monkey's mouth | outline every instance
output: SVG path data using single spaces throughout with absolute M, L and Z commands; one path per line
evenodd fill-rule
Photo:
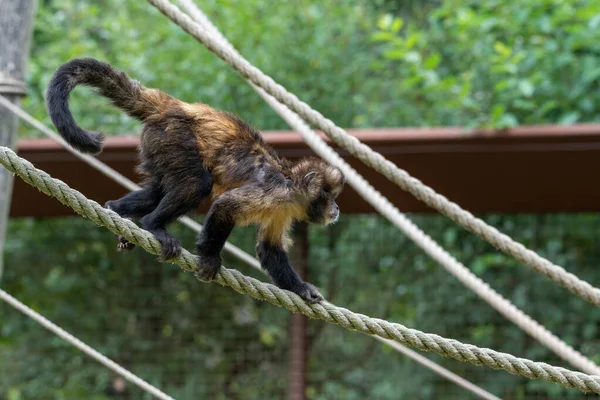
M 335 210 L 337 211 L 332 212 L 327 219 L 326 223 L 327 225 L 332 224 L 334 224 L 338 222 L 340 213 L 339 210 Z

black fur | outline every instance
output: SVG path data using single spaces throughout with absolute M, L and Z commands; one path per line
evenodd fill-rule
M 212 177 L 210 173 L 204 166 L 197 147 L 194 143 L 192 132 L 184 130 L 174 138 L 168 137 L 164 134 L 165 127 L 163 122 L 155 124 L 146 124 L 142 133 L 142 150 L 143 162 L 138 168 L 142 174 L 151 174 L 151 178 L 144 182 L 145 190 L 153 194 L 144 202 L 140 201 L 135 195 L 129 194 L 118 200 L 107 203 L 108 207 L 123 216 L 132 217 L 141 217 L 142 226 L 153 234 L 163 245 L 162 258 L 169 259 L 178 256 L 181 250 L 178 240 L 166 231 L 166 225 L 183 215 L 195 209 L 210 195 L 212 188 Z M 169 151 L 170 158 L 164 157 L 163 151 Z M 154 207 L 150 206 L 153 201 Z
M 309 219 L 309 221 L 314 222 L 318 222 L 326 217 L 326 212 L 328 204 L 327 203 L 327 199 L 320 197 L 311 202 L 309 206 L 307 211 L 307 215 Z
M 234 217 L 235 209 L 232 204 L 228 200 L 226 195 L 219 197 L 211 207 L 205 221 L 205 224 L 199 236 L 196 244 L 199 261 L 199 267 L 196 276 L 204 280 L 210 280 L 214 279 L 222 263 L 220 253 L 235 225 L 235 221 Z
M 293 268 L 284 249 L 279 245 L 270 244 L 265 241 L 262 241 L 257 244 L 256 252 L 262 266 L 267 272 L 275 284 L 279 287 L 296 293 L 310 303 L 315 303 L 323 300 L 322 296 L 314 286 L 302 280 Z
M 74 120 L 69 108 L 69 95 L 74 86 L 73 81 L 75 81 L 77 74 L 75 64 L 65 64 L 56 71 L 50 82 L 46 97 L 46 102 L 49 114 L 54 125 L 63 138 L 72 146 L 76 149 L 84 153 L 90 153 L 95 154 L 101 152 L 103 140 L 103 135 L 99 133 L 86 132 L 78 126 Z

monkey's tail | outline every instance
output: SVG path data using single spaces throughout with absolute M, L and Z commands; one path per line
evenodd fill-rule
M 101 95 L 108 98 L 116 106 L 120 108 L 129 115 L 143 122 L 148 117 L 160 112 L 164 107 L 169 96 L 164 93 L 154 89 L 148 89 L 136 81 L 131 79 L 124 73 L 103 62 L 89 58 L 74 59 L 60 66 L 54 74 L 49 84 L 46 95 L 46 102 L 49 114 L 54 125 L 63 138 L 74 148 L 84 153 L 96 154 L 101 151 L 104 137 L 101 133 L 88 132 L 77 125 L 69 108 L 69 93 L 79 84 L 95 87 Z

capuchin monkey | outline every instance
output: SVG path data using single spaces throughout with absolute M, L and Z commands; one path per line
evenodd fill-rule
M 69 108 L 69 94 L 79 84 L 93 87 L 117 107 L 143 123 L 139 150 L 141 162 L 137 168 L 144 178 L 141 190 L 132 192 L 117 200 L 108 201 L 105 206 L 125 218 L 136 219 L 159 240 L 163 247 L 161 258 L 168 260 L 181 254 L 181 247 L 177 239 L 167 232 L 166 225 L 181 216 L 197 208 L 204 199 L 211 198 L 212 204 L 197 240 L 198 278 L 209 281 L 216 277 L 222 262 L 220 252 L 235 225 L 258 224 L 257 255 L 263 267 L 277 286 L 295 293 L 309 303 L 321 302 L 324 298 L 314 286 L 301 280 L 288 259 L 287 250 L 291 243 L 288 233 L 295 220 L 327 225 L 338 220 L 339 208 L 335 201 L 346 181 L 340 170 L 317 158 L 304 158 L 295 163 L 279 157 L 263 140 L 260 133 L 236 116 L 201 103 L 187 104 L 156 89 L 147 88 L 105 62 L 87 58 L 71 60 L 59 67 L 50 81 L 46 97 L 48 111 L 54 125 L 63 138 L 74 148 L 83 153 L 96 154 L 102 150 L 103 134 L 86 131 L 77 125 Z M 118 248 L 129 251 L 135 246 L 120 236 Z

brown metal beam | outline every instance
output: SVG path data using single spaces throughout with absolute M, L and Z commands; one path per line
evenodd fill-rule
M 461 206 L 476 213 L 525 213 L 600 212 L 600 190 L 596 182 L 600 164 L 600 124 L 583 124 L 570 126 L 529 126 L 499 132 L 489 131 L 468 131 L 458 128 L 388 129 L 349 130 L 349 132 L 411 174 Z M 106 201 L 123 195 L 127 191 L 74 157 L 49 139 L 19 140 L 18 145 L 19 155 L 102 204 Z M 42 217 L 72 215 L 72 211 L 16 179 L 11 212 L 12 217 L 27 216 Z M 341 150 L 345 159 L 404 212 L 432 212 L 429 208 Z M 125 175 L 135 180 L 134 166 L 137 160 L 137 137 L 109 137 L 103 152 L 99 158 Z M 313 154 L 295 132 L 266 132 L 264 138 L 281 155 L 292 159 Z M 348 186 L 338 200 L 343 213 L 370 213 L 374 210 Z

